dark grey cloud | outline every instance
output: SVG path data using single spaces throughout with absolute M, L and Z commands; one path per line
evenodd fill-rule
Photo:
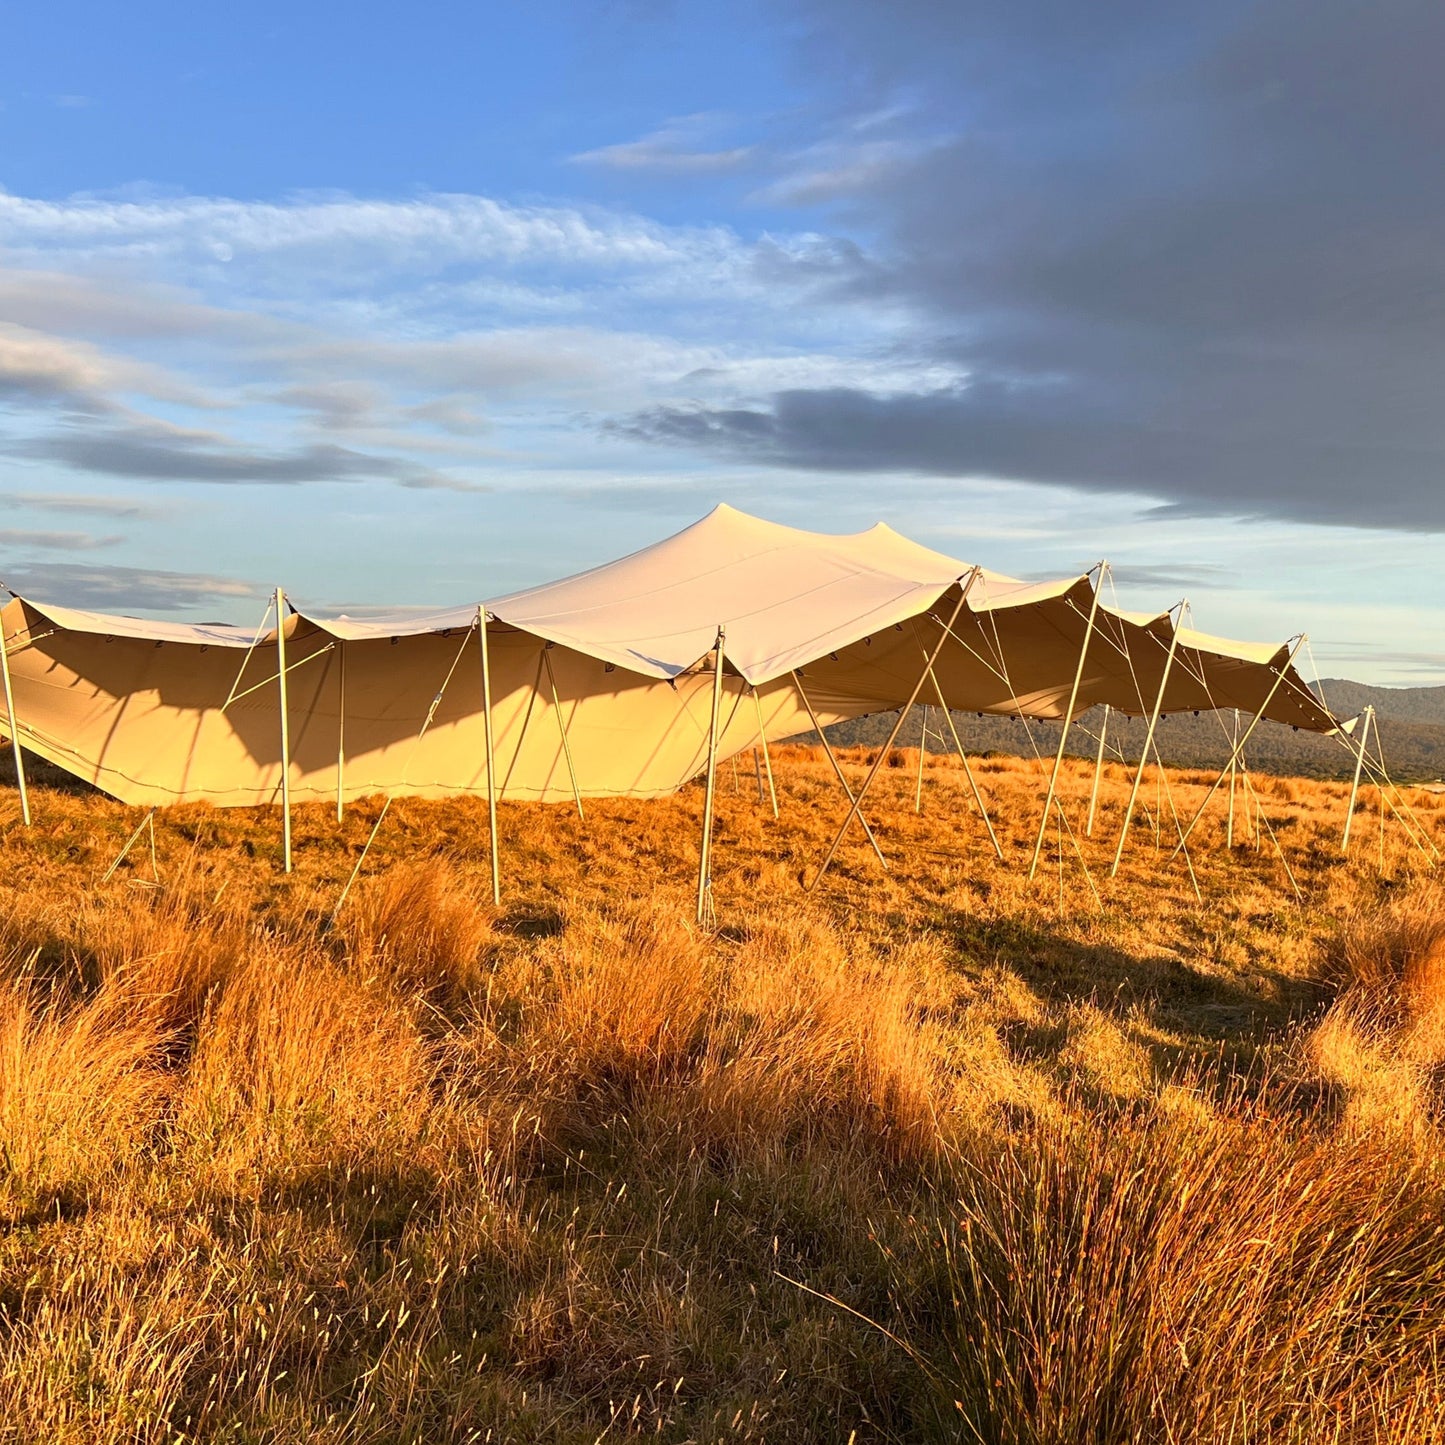
M 914 308 L 914 359 L 952 364 L 967 381 L 912 396 L 852 390 L 789 392 L 732 408 L 664 407 L 621 422 L 628 434 L 809 469 L 986 475 L 1142 495 L 1178 510 L 1408 529 L 1445 530 L 1445 245 L 1445 90 L 1437 75 L 1445 46 L 1445 7 L 1427 0 L 1321 5 L 1302 0 L 1207 5 L 997 0 L 943 6 L 932 0 L 804 2 L 809 73 L 831 76 L 839 135 L 861 110 L 905 98 L 914 132 L 930 143 L 897 148 L 891 165 L 849 167 L 840 148 L 831 191 L 800 176 L 795 194 L 830 195 L 831 215 L 872 240 L 873 265 L 839 274 L 855 296 Z
M 11 455 L 57 463 L 75 471 L 120 478 L 158 482 L 295 485 L 324 482 L 382 481 L 420 489 L 477 490 L 472 484 L 403 459 L 372 454 L 332 444 L 318 444 L 268 451 L 241 444 L 218 434 L 171 427 L 149 422 L 110 424 L 80 420 L 54 433 L 9 443 L 2 449 Z
M 3 584 L 15 592 L 42 601 L 62 598 L 66 605 L 102 610 L 190 611 L 239 598 L 259 597 L 264 590 L 244 581 L 211 575 L 72 563 L 35 563 L 4 568 Z
M 1227 583 L 1237 575 L 1233 568 L 1207 563 L 1181 563 L 1157 565 L 1123 563 L 1111 565 L 1111 571 L 1116 582 L 1123 585 L 1159 588 L 1219 587 Z

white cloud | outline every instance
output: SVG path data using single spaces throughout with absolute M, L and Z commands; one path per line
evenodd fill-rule
M 758 159 L 757 147 L 737 146 L 718 149 L 703 148 L 700 143 L 717 122 L 717 117 L 700 114 L 675 119 L 636 140 L 604 146 L 579 153 L 569 158 L 572 163 L 622 171 L 645 171 L 675 175 L 692 175 L 735 171 Z
M 340 253 L 358 254 L 419 270 L 445 261 L 633 267 L 693 265 L 734 256 L 742 249 L 736 234 L 724 227 L 668 227 L 630 214 L 555 205 L 511 205 L 482 195 L 430 194 L 411 200 L 368 200 L 345 195 L 301 195 L 280 203 L 205 197 L 114 198 L 81 194 L 58 202 L 0 194 L 0 243 L 16 255 L 152 259 L 175 254 L 215 258 L 219 246 L 236 258 L 263 253 L 335 257 Z
M 89 550 L 117 545 L 125 539 L 117 535 L 99 536 L 79 531 L 52 531 L 17 529 L 0 529 L 0 547 L 70 551 Z
M 25 397 L 36 401 L 61 402 L 90 408 L 103 407 L 114 393 L 139 392 L 156 399 L 203 407 L 213 404 L 204 392 L 171 376 L 162 368 L 133 359 L 107 354 L 91 343 L 60 338 L 0 320 L 0 397 Z

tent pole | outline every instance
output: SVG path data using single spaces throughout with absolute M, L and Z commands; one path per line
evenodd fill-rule
M 337 781 L 337 796 L 336 803 L 338 824 L 342 821 L 344 816 L 345 713 L 346 691 L 346 649 L 344 640 L 337 640 L 339 683 Z
M 1232 850 L 1234 845 L 1234 833 L 1237 761 L 1232 758 L 1229 765 L 1230 780 L 1227 831 L 1227 848 Z M 1232 746 L 1237 743 L 1239 732 L 1239 711 L 1236 707 L 1233 711 L 1233 729 L 1231 737 Z
M 1045 838 L 1049 813 L 1054 801 L 1058 778 L 1062 765 L 1070 727 L 1087 657 L 1088 648 L 1092 635 L 1104 578 L 1107 572 L 1107 563 L 1101 562 L 1099 566 L 1099 580 L 1094 589 L 1078 662 L 1068 704 L 1063 719 L 1060 740 L 1048 786 L 1035 847 L 1028 875 L 1031 880 L 1035 875 Z
M 1109 719 L 1110 705 L 1105 702 L 1096 760 L 1096 765 L 1091 792 L 1085 830 L 1085 836 L 1091 837 L 1094 822 L 1103 761 L 1105 752 L 1107 729 Z
M 909 712 L 916 701 L 962 610 L 972 587 L 981 574 L 981 569 L 975 566 L 962 582 L 959 598 L 931 654 L 927 656 L 924 667 L 908 699 L 901 709 L 888 738 L 857 794 L 817 873 L 807 888 L 810 892 L 821 879 L 835 855 L 854 817 L 861 815 L 861 807 L 864 797 L 884 765 Z
M 487 775 L 489 851 L 493 904 L 499 907 L 501 900 L 498 843 L 494 739 L 487 625 L 487 616 L 484 606 L 479 604 L 477 610 L 482 686 L 486 769 Z
M 286 598 L 283 590 L 279 586 L 275 592 L 275 606 L 277 622 L 278 675 L 281 757 L 281 788 L 283 815 L 283 870 L 289 874 L 292 870 L 292 838 L 290 808 L 290 749 L 286 661 L 284 629 Z
M 3 621 L 0 621 L 0 670 L 3 674 L 3 684 L 7 715 L 7 720 L 16 774 L 23 824 L 28 828 L 31 824 L 31 817 L 21 744 L 18 735 L 17 721 L 8 656 L 8 644 L 4 632 Z
M 1230 760 L 1231 765 L 1238 759 L 1273 698 L 1287 676 L 1297 653 L 1307 639 L 1305 634 L 1300 634 L 1290 651 L 1281 670 L 1277 675 L 1263 702 L 1243 735 L 1234 746 Z M 1223 769 L 1212 785 L 1189 824 L 1183 829 L 1179 843 L 1169 861 L 1185 846 L 1188 838 L 1226 775 Z
M 854 795 L 838 760 L 832 749 L 796 670 L 791 675 L 796 689 L 805 707 L 836 777 L 850 804 L 854 801 Z M 859 819 L 866 836 L 884 870 L 889 867 L 865 817 L 860 812 Z
M 556 714 L 566 763 L 579 819 L 585 819 L 584 808 L 573 760 L 566 726 L 560 710 L 560 702 L 553 668 L 550 658 L 550 645 L 545 645 L 543 654 L 554 710 Z
M 762 757 L 774 819 L 779 818 L 779 812 L 773 773 L 761 706 L 761 700 L 757 687 L 753 684 L 752 689 L 758 720 L 758 733 L 761 745 Z
M 1147 765 L 1177 648 L 1179 628 L 1177 623 L 1173 629 L 1159 688 L 1148 725 L 1139 763 L 1133 781 L 1110 875 L 1111 878 L 1117 875 L 1136 803 L 1138 793 Z
M 966 753 L 949 708 L 943 696 L 941 687 L 934 671 L 930 668 L 930 673 L 941 710 L 946 721 L 975 801 L 978 807 L 991 843 L 999 860 L 1003 860 L 1004 855 L 993 828 L 982 795 L 967 759 Z
M 1347 853 L 1350 836 L 1352 819 L 1364 763 L 1365 750 L 1373 714 L 1373 707 L 1367 705 L 1363 711 L 1363 727 L 1357 746 L 1356 764 L 1349 796 L 1343 828 L 1341 847 L 1342 853 Z
M 919 751 L 919 763 L 917 777 L 915 803 L 915 813 L 921 815 L 921 806 L 924 764 L 928 734 L 928 718 L 930 705 L 924 702 L 921 725 Z
M 711 842 L 716 763 L 725 648 L 725 628 L 720 624 L 716 635 L 711 717 L 707 761 L 707 769 L 697 899 L 697 924 L 702 925 L 705 920 L 711 885 Z

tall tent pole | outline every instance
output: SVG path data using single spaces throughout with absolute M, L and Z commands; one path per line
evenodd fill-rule
M 1232 758 L 1229 767 L 1229 800 L 1226 843 L 1228 849 L 1232 850 L 1234 845 L 1234 833 L 1236 786 L 1238 763 Z M 1231 744 L 1237 743 L 1239 732 L 1239 711 L 1236 707 L 1233 711 L 1233 730 L 1231 736 Z
M 277 647 L 281 759 L 281 788 L 283 815 L 283 857 L 284 871 L 289 874 L 292 870 L 292 838 L 290 808 L 290 748 L 287 679 L 284 627 L 286 598 L 283 590 L 279 586 L 275 592 L 275 607 L 277 622 Z
M 1364 763 L 1366 745 L 1373 715 L 1373 706 L 1367 705 L 1363 711 L 1362 718 L 1363 726 L 1357 746 L 1356 764 L 1352 781 L 1343 828 L 1341 847 L 1342 853 L 1347 853 L 1350 839 L 1351 825 Z
M 3 676 L 3 684 L 7 716 L 7 721 L 16 773 L 18 791 L 20 799 L 23 824 L 28 828 L 31 824 L 31 816 L 21 743 L 18 734 L 17 720 L 8 657 L 8 643 L 5 635 L 3 621 L 0 621 L 0 672 Z
M 725 628 L 720 624 L 716 636 L 714 673 L 705 794 L 697 899 L 697 922 L 701 926 L 705 920 L 711 884 L 710 863 L 716 764 L 725 648 Z
M 1063 721 L 1060 740 L 1048 786 L 1035 847 L 1028 875 L 1031 880 L 1035 876 L 1046 833 L 1048 817 L 1054 800 L 1059 774 L 1061 770 L 1070 728 L 1086 662 L 1089 644 L 1092 636 L 1104 578 L 1107 572 L 1107 563 L 1102 561 L 1099 565 L 1099 580 L 1095 585 L 1075 675 Z
M 760 695 L 757 688 L 754 684 L 751 689 L 755 703 L 758 722 L 758 732 L 769 794 L 774 818 L 779 818 L 779 812 L 776 792 L 761 704 Z
M 921 815 L 921 804 L 924 766 L 928 735 L 928 721 L 930 705 L 925 702 L 923 709 L 920 735 L 919 754 L 919 763 L 917 777 L 915 803 L 915 812 Z
M 995 833 L 980 790 L 968 761 L 965 750 L 953 719 L 952 713 L 945 700 L 936 674 L 930 668 L 930 672 L 941 711 L 947 723 L 973 796 L 982 818 L 991 843 L 999 860 L 1003 860 L 1004 855 Z
M 494 739 L 487 624 L 487 615 L 483 605 L 478 605 L 477 611 L 482 685 L 486 771 L 487 779 L 489 847 L 493 903 L 499 907 L 501 900 L 498 842 Z
M 1172 632 L 1155 704 L 1150 717 L 1138 766 L 1133 781 L 1110 875 L 1111 878 L 1117 875 L 1143 776 L 1146 769 L 1176 652 L 1180 628 L 1176 623 Z M 1180 603 L 1180 617 L 1182 621 L 1184 604 Z
M 345 716 L 346 696 L 346 646 L 344 640 L 337 640 L 338 660 L 338 744 L 337 767 L 337 796 L 336 801 L 337 821 L 342 822 L 344 815 Z
M 1242 755 L 1243 750 L 1265 713 L 1270 703 L 1289 673 L 1296 655 L 1307 639 L 1305 634 L 1300 634 L 1291 648 L 1283 666 L 1278 673 L 1265 698 L 1242 737 L 1235 744 L 1230 760 L 1231 766 Z M 1185 845 L 1189 836 L 1223 781 L 1225 774 L 1223 769 L 1215 780 L 1190 822 L 1183 830 L 1171 860 Z
M 908 699 L 901 709 L 888 738 L 857 794 L 817 873 L 807 887 L 810 892 L 827 871 L 854 817 L 860 816 L 863 799 L 884 765 L 908 714 L 933 670 L 936 661 L 949 637 L 972 587 L 982 572 L 976 565 L 962 582 L 959 598 L 932 651 L 926 658 L 925 665 Z
M 580 819 L 585 819 L 583 804 L 570 746 L 566 725 L 561 713 L 559 696 L 552 663 L 550 657 L 550 644 L 544 646 L 543 655 L 554 711 L 556 715 L 565 759 L 575 803 Z
M 1110 705 L 1105 703 L 1099 738 L 1095 769 L 1084 835 L 1091 837 L 1094 823 L 1103 761 L 1105 752 L 1107 729 L 1110 711 Z
M 836 777 L 850 804 L 854 802 L 854 795 L 840 764 L 832 748 L 796 670 L 791 675 L 796 689 L 804 704 L 813 727 L 818 736 Z M 859 821 L 882 867 L 887 870 L 888 864 L 865 817 L 860 812 Z

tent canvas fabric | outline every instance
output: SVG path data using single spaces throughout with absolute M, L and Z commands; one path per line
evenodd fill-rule
M 1049 719 L 1064 716 L 1087 633 L 1075 713 L 1100 702 L 1136 716 L 1154 708 L 1174 629 L 1172 619 L 1096 606 L 1090 577 L 1022 583 L 922 547 L 882 525 L 843 537 L 785 527 L 722 506 L 674 537 L 577 576 L 485 601 L 498 797 L 558 802 L 581 796 L 658 796 L 677 790 L 706 767 L 717 629 L 726 631 L 718 758 L 809 729 L 809 702 L 824 725 L 904 704 L 966 585 L 967 597 L 937 658 L 936 691 L 951 708 Z M 22 745 L 127 803 L 149 806 L 194 801 L 232 807 L 281 800 L 277 631 L 120 618 L 18 597 L 0 610 Z M 438 796 L 487 793 L 477 603 L 446 610 L 332 618 L 298 611 L 285 617 L 291 800 L 349 800 L 372 794 Z M 1288 647 L 1227 641 L 1180 628 L 1162 710 L 1236 708 L 1321 733 L 1337 725 L 1290 665 Z

